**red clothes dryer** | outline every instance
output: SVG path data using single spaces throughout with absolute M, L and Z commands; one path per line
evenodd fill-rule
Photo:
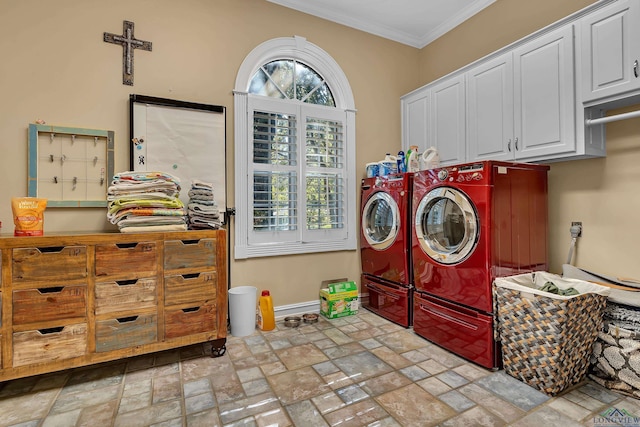
M 498 368 L 501 363 L 501 356 L 493 335 L 493 309 L 492 286 L 495 277 L 548 269 L 547 235 L 547 176 L 549 166 L 507 162 L 485 161 L 419 172 L 414 177 L 412 220 L 412 250 L 415 293 L 413 326 L 416 333 L 457 354 L 488 368 Z
M 410 225 L 411 211 L 410 207 L 413 182 L 413 174 L 406 173 L 363 179 L 361 187 L 361 240 L 362 289 L 367 291 L 370 298 L 362 300 L 364 307 L 398 324 L 407 327 L 411 325 L 412 295 L 412 266 L 410 256 Z

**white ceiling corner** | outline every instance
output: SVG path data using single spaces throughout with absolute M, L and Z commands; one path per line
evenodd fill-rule
M 273 3 L 363 31 L 413 47 L 420 48 L 424 47 L 496 1 L 497 0 L 266 0 Z

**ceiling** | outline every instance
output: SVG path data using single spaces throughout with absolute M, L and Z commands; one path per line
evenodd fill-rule
M 422 48 L 491 4 L 497 0 L 267 0 L 274 3 L 363 31 L 404 44 L 418 48 Z

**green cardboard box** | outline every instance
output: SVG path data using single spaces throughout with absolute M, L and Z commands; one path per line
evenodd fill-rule
M 357 286 L 354 281 L 348 281 L 344 282 L 338 282 L 329 284 L 328 287 L 329 293 L 333 294 L 343 292 L 353 291 L 357 291 L 358 290 Z
M 328 288 L 320 290 L 320 313 L 330 319 L 338 318 L 358 314 L 359 301 L 357 285 L 353 282 L 341 282 L 339 283 L 330 284 Z

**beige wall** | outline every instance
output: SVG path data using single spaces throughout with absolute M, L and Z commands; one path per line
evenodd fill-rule
M 550 251 L 553 271 L 561 271 L 561 265 L 567 261 L 570 245 L 569 227 L 572 221 L 582 221 L 584 230 L 577 243 L 574 265 L 589 270 L 613 276 L 640 279 L 640 263 L 638 259 L 640 235 L 639 220 L 640 206 L 640 119 L 630 119 L 607 124 L 607 157 L 602 158 L 552 164 L 549 177 L 550 223 Z M 640 104 L 629 108 L 610 111 L 609 115 L 640 109 Z
M 418 86 L 418 50 L 278 6 L 263 0 L 58 0 L 54 1 L 25 0 L 17 2 L 3 2 L 0 8 L 0 215 L 4 233 L 13 233 L 10 197 L 25 196 L 27 191 L 27 125 L 40 118 L 53 125 L 115 130 L 116 172 L 129 170 L 128 99 L 131 93 L 226 106 L 227 112 L 228 206 L 234 203 L 233 168 L 234 139 L 232 91 L 238 69 L 246 55 L 261 42 L 277 37 L 301 36 L 328 52 L 341 66 L 351 85 L 357 109 L 357 178 L 363 176 L 365 163 L 380 159 L 385 152 L 400 150 L 400 118 L 399 97 Z M 317 300 L 321 280 L 345 277 L 359 282 L 360 263 L 358 250 L 332 253 L 231 261 L 231 286 L 252 285 L 262 289 L 270 289 L 276 306 Z M 106 221 L 106 209 L 72 209 L 48 208 L 45 217 L 45 232 L 66 231 L 99 231 L 113 229 Z M 103 31 L 121 34 L 123 19 L 135 22 L 135 37 L 153 42 L 153 52 L 135 51 L 135 86 L 122 85 L 122 48 L 102 41 Z
M 519 0 L 498 0 L 495 4 L 421 51 L 271 4 L 263 0 L 112 0 L 108 2 L 93 0 L 24 1 L 3 3 L 0 9 L 0 213 L 4 234 L 13 232 L 10 197 L 26 195 L 27 167 L 27 126 L 37 119 L 45 119 L 48 124 L 114 130 L 116 135 L 116 172 L 129 169 L 128 98 L 131 93 L 226 106 L 227 112 L 228 206 L 234 206 L 233 165 L 233 100 L 231 92 L 240 63 L 257 44 L 272 38 L 299 35 L 328 52 L 341 66 L 351 84 L 357 109 L 357 177 L 363 176 L 363 165 L 400 148 L 400 96 L 591 3 L 587 0 L 526 2 Z M 640 277 L 640 265 L 630 262 L 635 253 L 637 190 L 639 163 L 638 119 L 608 125 L 608 158 L 552 164 L 550 175 L 550 218 L 552 270 L 558 270 L 566 258 L 570 242 L 568 229 L 571 220 L 582 220 L 585 230 L 578 244 L 577 265 L 617 275 Z M 343 277 L 359 281 L 360 263 L 357 250 L 332 253 L 231 261 L 232 286 L 249 285 L 271 290 L 276 306 L 314 301 L 321 280 Z M 50 209 L 46 213 L 45 232 L 113 230 L 106 221 L 105 209 Z M 153 41 L 153 52 L 135 51 L 135 87 L 121 85 L 122 49 L 102 41 L 102 32 L 121 33 L 123 20 L 134 21 L 136 38 Z
M 420 86 L 430 82 L 487 55 L 524 37 L 595 2 L 594 0 L 544 0 L 534 1 L 512 0 L 496 0 L 493 4 L 422 49 L 419 54 L 420 58 Z
M 567 261 L 571 240 L 569 229 L 572 221 L 582 221 L 584 229 L 582 237 L 578 239 L 574 262 L 579 267 L 614 276 L 640 278 L 640 265 L 637 261 L 637 242 L 640 235 L 637 220 L 640 204 L 640 119 L 635 119 L 607 124 L 607 158 L 552 163 L 549 177 L 550 271 L 561 273 L 563 264 Z M 420 51 L 420 85 L 426 84 L 591 4 L 593 0 L 558 1 L 554 0 L 527 1 L 517 0 L 497 0 L 494 4 Z M 612 114 L 640 108 L 636 106 L 623 110 L 608 112 Z

